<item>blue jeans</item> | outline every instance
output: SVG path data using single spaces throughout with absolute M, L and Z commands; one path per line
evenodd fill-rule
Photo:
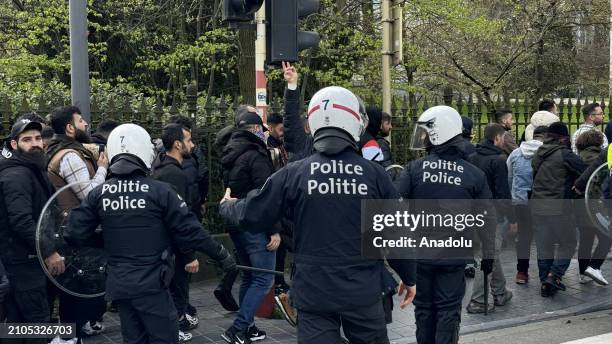
M 246 271 L 241 271 L 242 276 L 239 294 L 239 298 L 240 310 L 233 326 L 239 330 L 247 330 L 254 322 L 254 316 L 261 303 L 273 284 L 274 278 L 274 274 Z M 241 264 L 253 267 L 274 270 L 275 266 L 276 255 L 276 251 L 267 251 L 266 246 L 269 241 L 269 236 L 265 233 L 254 233 L 243 231 L 231 231 L 230 236 L 235 246 L 238 257 Z
M 573 224 L 573 218 L 563 215 L 551 216 L 537 215 L 533 214 L 533 219 L 536 241 L 539 275 L 540 281 L 544 281 L 549 273 L 551 273 L 559 278 L 563 277 L 569 266 L 577 245 L 576 230 Z M 555 254 L 555 244 L 559 245 Z

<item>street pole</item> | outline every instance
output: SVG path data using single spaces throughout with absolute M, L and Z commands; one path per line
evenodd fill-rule
M 88 35 L 87 20 L 87 0 L 69 0 L 69 20 L 70 42 L 71 78 L 71 93 L 72 103 L 80 108 L 83 117 L 90 123 L 91 116 L 90 111 L 90 94 L 87 39 Z
M 255 50 L 256 96 L 256 106 L 265 123 L 267 119 L 267 81 L 265 73 L 266 43 L 265 5 L 265 2 L 256 13 L 255 17 L 257 30 L 257 38 L 255 44 Z
M 391 69 L 393 56 L 392 37 L 393 21 L 391 17 L 391 0 L 382 0 L 382 30 L 383 38 L 382 61 L 382 80 L 383 98 L 382 107 L 384 112 L 391 113 Z

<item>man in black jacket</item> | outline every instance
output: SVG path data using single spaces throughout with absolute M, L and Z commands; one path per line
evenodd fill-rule
M 106 145 L 108 137 L 111 132 L 115 128 L 120 124 L 112 120 L 106 120 L 102 120 L 98 125 L 95 132 L 91 136 L 91 142 L 95 144 L 102 145 Z
M 264 126 L 261 118 L 256 112 L 248 111 L 239 113 L 236 119 L 236 127 L 223 151 L 222 163 L 224 185 L 232 189 L 232 196 L 243 199 L 249 191 L 262 187 L 274 171 L 265 142 Z M 251 341 L 264 339 L 266 334 L 254 325 L 254 315 L 273 283 L 273 275 L 266 273 L 244 271 L 242 275 L 239 304 L 240 308 L 238 315 L 232 326 L 221 335 L 229 343 L 239 344 L 243 341 Z M 240 228 L 229 225 L 228 230 L 236 249 L 238 258 L 241 264 L 271 270 L 275 269 L 275 252 L 281 241 L 279 224 L 275 223 L 267 229 L 266 233 L 256 233 L 244 232 L 249 228 Z
M 78 208 L 71 210 L 63 239 L 75 247 L 91 246 L 103 247 L 107 255 L 107 266 L 106 293 L 109 298 L 116 301 L 119 309 L 123 343 L 176 343 L 178 339 L 177 315 L 168 289 L 173 273 L 173 246 L 183 253 L 192 250 L 201 251 L 219 262 L 224 269 L 235 269 L 235 263 L 225 248 L 213 239 L 170 185 L 147 177 L 155 155 L 149 134 L 142 128 L 133 124 L 125 124 L 116 128 L 109 137 L 107 150 L 109 157 L 111 178 L 92 190 Z
M 504 150 L 506 129 L 499 124 L 490 124 L 485 127 L 483 142 L 476 147 L 476 152 L 469 156 L 469 161 L 484 172 L 490 189 L 492 193 L 492 199 L 496 199 L 497 213 L 497 225 L 495 245 L 495 263 L 491 276 L 491 290 L 493 303 L 488 305 L 490 312 L 497 306 L 504 306 L 512 297 L 512 292 L 506 289 L 506 282 L 499 256 L 504 235 L 509 223 L 511 227 L 515 228 L 516 222 L 511 202 L 511 196 L 508 181 L 508 175 Z M 477 272 L 474 279 L 471 301 L 467 307 L 468 313 L 485 313 L 484 296 L 485 291 L 483 281 L 484 277 L 482 273 Z
M 11 288 L 5 300 L 7 323 L 45 323 L 50 321 L 50 314 L 46 288 L 46 276 L 38 262 L 35 241 L 37 221 L 46 202 L 53 192 L 52 187 L 48 180 L 46 170 L 46 161 L 43 150 L 43 144 L 40 132 L 43 126 L 39 123 L 22 118 L 13 125 L 8 143 L 12 157 L 0 161 L 0 258 L 4 264 L 8 278 L 11 282 Z M 63 258 L 56 252 L 55 247 L 45 246 L 40 247 L 49 271 L 54 274 L 62 274 L 65 268 Z M 24 343 L 46 343 L 45 338 L 23 339 Z
M 299 312 L 298 343 L 341 343 L 340 326 L 351 343 L 388 343 L 384 310 L 381 300 L 384 265 L 382 261 L 369 260 L 361 256 L 361 200 L 366 199 L 399 199 L 388 174 L 378 165 L 362 158 L 357 144 L 365 126 L 365 118 L 360 112 L 358 98 L 348 90 L 338 87 L 328 87 L 317 92 L 309 104 L 309 123 L 313 132 L 315 153 L 302 160 L 291 163 L 271 176 L 262 189 L 245 194 L 240 200 L 232 199 L 234 189 L 228 189 L 220 209 L 221 214 L 227 219 L 254 233 L 264 232 L 290 211 L 295 228 L 295 275 L 290 296 Z M 389 263 L 400 276 L 403 282 L 401 289 L 408 289 L 402 308 L 410 303 L 416 291 L 413 260 L 390 260 Z M 345 170 L 331 169 L 338 164 L 349 167 Z
M 552 296 L 559 290 L 565 290 L 565 286 L 562 282 L 562 278 L 568 268 L 576 247 L 576 227 L 572 200 L 575 196 L 572 188 L 576 180 L 587 168 L 580 158 L 571 151 L 568 127 L 560 121 L 550 125 L 544 143 L 537 151 L 532 159 L 533 173 L 533 185 L 531 198 L 533 221 L 535 230 L 538 259 L 539 276 L 541 283 L 541 295 L 545 297 Z M 555 255 L 555 242 L 559 245 Z
M 181 125 L 172 123 L 164 127 L 162 131 L 162 141 L 166 152 L 160 153 L 153 165 L 153 178 L 171 185 L 182 199 L 186 201 L 188 207 L 192 209 L 190 202 L 192 198 L 188 194 L 194 190 L 188 189 L 187 180 L 182 164 L 184 160 L 190 157 L 190 153 L 193 147 L 190 131 Z M 183 341 L 191 340 L 191 334 L 182 332 L 194 329 L 199 323 L 199 319 L 186 313 L 189 299 L 189 287 L 190 273 L 197 273 L 199 269 L 199 263 L 193 250 L 185 253 L 177 252 L 176 256 L 174 276 L 170 288 L 179 321 L 179 338 Z

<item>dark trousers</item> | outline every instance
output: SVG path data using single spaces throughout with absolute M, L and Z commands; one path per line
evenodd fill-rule
M 186 264 L 191 263 L 185 261 L 185 258 L 177 255 L 176 260 L 174 275 L 170 285 L 170 291 L 174 303 L 176 308 L 178 318 L 182 317 L 186 312 L 187 307 L 189 300 L 189 287 L 190 275 L 185 269 Z
M 61 323 L 75 323 L 77 331 L 75 336 L 82 339 L 85 335 L 82 331 L 83 326 L 89 321 L 97 321 L 101 319 L 106 310 L 106 302 L 103 296 L 92 298 L 81 298 L 73 296 L 62 291 L 50 282 L 47 287 L 49 311 L 50 316 L 53 312 L 53 308 L 56 297 L 59 297 L 59 307 L 58 312 Z
M 579 229 L 580 234 L 579 237 L 579 244 L 578 253 L 580 274 L 583 274 L 584 272 L 589 266 L 595 269 L 600 269 L 612 246 L 612 240 L 606 236 L 599 233 L 598 228 L 591 226 L 580 226 Z M 598 243 L 594 251 L 592 250 L 595 236 L 597 236 Z
M 121 330 L 124 344 L 176 344 L 178 341 L 178 325 L 176 311 L 169 291 L 165 291 L 155 294 L 132 299 L 117 300 L 117 304 L 121 323 Z
M 418 344 L 454 344 L 458 343 L 461 315 L 462 300 L 465 293 L 465 284 L 464 265 L 447 266 L 423 264 L 419 263 L 417 267 L 417 294 L 414 301 L 416 323 L 417 327 L 416 334 Z
M 538 268 L 540 281 L 544 281 L 549 273 L 551 273 L 559 278 L 563 277 L 569 266 L 576 247 L 576 234 L 573 217 L 561 215 L 556 216 L 538 215 L 533 214 L 533 222 L 535 231 L 538 261 Z M 559 245 L 555 253 L 555 244 Z
M 517 271 L 520 272 L 528 273 L 530 252 L 533 236 L 532 217 L 530 209 L 527 205 L 515 205 L 515 211 L 518 229 L 518 237 L 516 243 L 517 267 Z
M 325 313 L 309 312 L 300 310 L 298 313 L 299 320 L 298 331 L 298 344 L 305 344 L 320 343 L 331 344 L 338 344 L 342 343 L 340 332 L 340 327 L 351 344 L 382 344 L 389 343 L 387 332 L 384 312 L 382 302 L 379 302 L 373 305 L 354 309 L 349 311 L 336 313 Z
M 7 295 L 5 301 L 6 321 L 9 323 L 48 323 L 50 320 L 50 313 L 47 300 L 47 294 L 46 287 L 40 287 L 24 291 L 11 290 Z M 1 339 L 0 342 L 5 343 L 45 344 L 50 340 L 46 338 L 31 338 L 29 339 Z
M 281 243 L 276 251 L 276 261 L 275 270 L 278 271 L 283 271 L 284 273 L 285 267 L 285 262 L 288 249 L 288 248 L 284 241 L 281 241 Z M 275 275 L 275 285 L 283 284 L 287 284 L 284 278 L 284 275 Z
M 225 291 L 231 292 L 231 290 L 239 274 L 239 270 L 238 269 L 234 269 L 224 274 L 217 288 L 219 288 Z M 240 261 L 236 251 L 234 248 L 233 253 L 233 255 L 235 260 L 237 264 L 242 264 Z

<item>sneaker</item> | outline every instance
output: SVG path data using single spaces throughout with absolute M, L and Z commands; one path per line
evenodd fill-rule
M 186 309 L 186 313 L 193 317 L 197 317 L 197 308 L 190 304 L 188 304 Z
M 516 284 L 518 284 L 523 285 L 528 283 L 528 274 L 524 272 L 517 272 L 515 279 Z
M 507 290 L 506 290 L 504 294 L 500 295 L 494 295 L 493 297 L 495 306 L 505 306 L 509 300 L 511 300 L 513 296 L 513 294 L 511 291 Z
M 249 344 L 252 342 L 251 341 L 245 332 L 237 329 L 233 326 L 232 326 L 222 334 L 221 335 L 222 339 L 224 339 L 227 343 L 232 344 Z
M 265 339 L 266 337 L 266 332 L 259 329 L 254 325 L 247 330 L 247 336 L 250 341 L 253 342 Z
M 199 318 L 196 316 L 192 316 L 187 313 L 186 312 L 185 317 L 190 324 L 197 327 L 199 323 Z
M 237 312 L 239 309 L 239 307 L 230 291 L 227 291 L 219 287 L 217 287 L 214 291 L 214 295 L 224 309 L 231 312 Z
M 195 329 L 197 326 L 197 322 L 196 324 L 192 324 L 187 318 L 184 314 L 178 321 L 179 325 L 179 330 L 182 331 L 189 331 Z
M 566 290 L 566 286 L 561 282 L 561 278 L 553 275 L 554 274 L 549 273 L 549 274 L 543 282 L 543 284 L 544 284 L 548 285 L 554 289 L 565 291 Z
M 179 330 L 178 334 L 179 344 L 182 343 L 188 342 L 188 341 L 192 340 L 193 336 L 191 333 L 184 332 L 180 330 Z
M 474 278 L 475 276 L 475 267 L 473 266 L 466 266 L 465 270 L 464 271 L 465 277 L 470 278 Z
M 584 274 L 590 277 L 591 278 L 597 283 L 601 285 L 608 285 L 608 282 L 604 277 L 600 269 L 595 269 L 591 267 L 589 267 L 585 270 Z
M 274 299 L 277 306 L 279 308 L 285 319 L 291 326 L 296 327 L 298 322 L 297 317 L 297 313 L 294 307 L 290 304 L 289 294 L 283 292 L 282 294 L 275 296 Z
M 102 323 L 94 321 L 88 321 L 82 328 L 82 332 L 87 336 L 93 336 L 101 334 L 105 329 L 105 327 Z
M 284 282 L 283 283 L 277 284 L 275 287 L 275 295 L 279 295 L 283 293 L 287 293 L 289 291 L 290 287 L 289 285 Z
M 485 312 L 485 307 L 484 303 L 474 302 L 476 301 L 470 301 L 466 309 L 468 313 L 473 314 L 480 314 Z M 489 304 L 488 310 L 487 310 L 489 314 L 495 310 L 495 304 Z

